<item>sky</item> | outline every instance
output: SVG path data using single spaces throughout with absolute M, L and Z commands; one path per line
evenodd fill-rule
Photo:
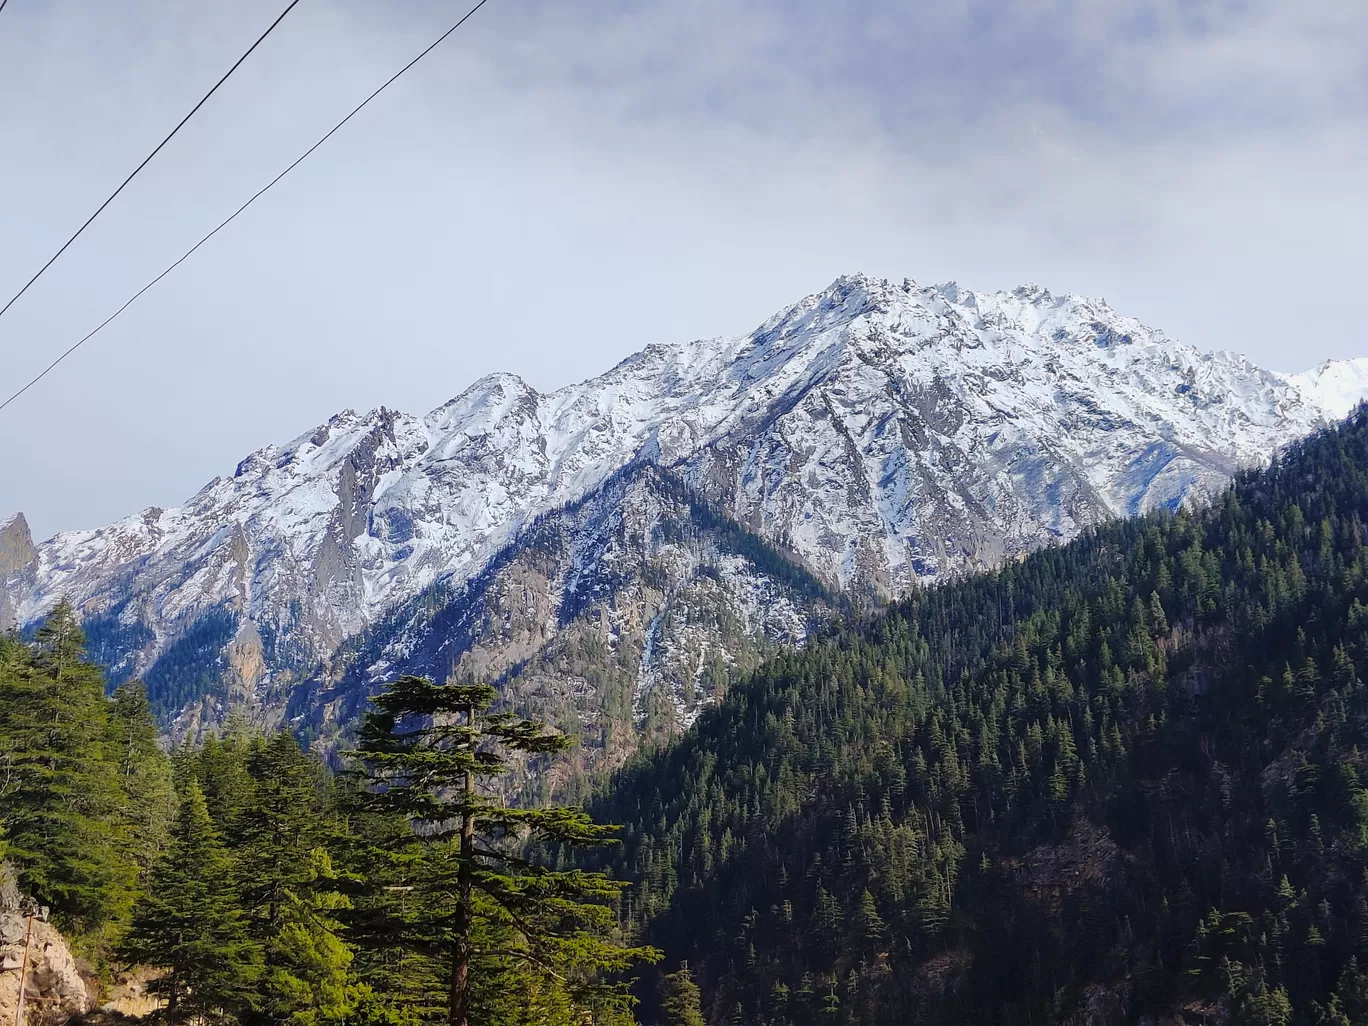
M 1368 5 L 1358 0 L 939 0 L 923 3 L 802 0 L 494 0 L 264 198 L 0 417 L 0 517 L 22 509 L 36 536 L 102 524 L 152 505 L 175 506 L 257 447 L 293 438 L 343 408 L 429 411 L 490 371 L 513 371 L 545 391 L 595 374 L 649 343 L 746 333 L 778 309 L 852 271 L 993 290 L 1030 282 L 1093 296 L 1198 348 L 1240 350 L 1273 370 L 1303 370 L 1325 359 L 1368 355 L 1363 299 L 1368 262 Z M 291 160 L 465 10 L 444 0 L 305 0 L 71 250 L 0 321 L 0 391 L 9 392 L 101 320 Z M 286 1 L 10 0 L 0 15 L 0 293 L 10 297 L 278 14 Z

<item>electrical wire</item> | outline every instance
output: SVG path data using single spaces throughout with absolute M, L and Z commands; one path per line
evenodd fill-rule
M 0 316 L 4 315 L 57 260 L 190 120 L 274 30 L 301 0 L 292 0 L 285 9 L 171 131 L 38 271 L 0 310 Z M 8 0 L 0 0 L 1 11 Z
M 89 333 L 71 346 L 25 384 L 0 404 L 0 410 L 4 409 L 44 378 L 50 372 L 120 315 L 140 297 L 167 276 L 311 155 L 373 100 L 411 68 L 434 50 L 490 1 L 480 0 L 465 15 L 364 99 L 316 142 L 170 265 L 135 293 L 121 306 Z

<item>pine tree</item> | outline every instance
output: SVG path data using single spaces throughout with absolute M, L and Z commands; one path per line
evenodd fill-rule
M 166 969 L 166 974 L 154 981 L 150 988 L 167 996 L 169 1016 L 174 1019 L 205 1012 L 241 1013 L 259 1004 L 255 988 L 261 974 L 261 950 L 248 938 L 244 913 L 239 903 L 232 861 L 208 814 L 203 793 L 196 781 L 190 780 L 182 799 L 169 847 L 152 870 L 146 892 L 139 901 L 122 952 L 131 962 Z
M 1151 593 L 1149 601 L 1149 609 L 1150 625 L 1152 636 L 1157 640 L 1169 634 L 1169 626 L 1165 610 L 1159 595 L 1157 591 Z
M 262 922 L 262 933 L 277 929 L 282 907 L 289 895 L 314 877 L 313 852 L 323 845 L 327 829 L 321 794 L 321 769 L 303 752 L 295 739 L 283 732 L 267 740 L 255 739 L 246 757 L 246 784 L 243 795 L 235 801 L 235 823 L 227 836 L 244 871 L 244 904 L 250 917 Z
M 123 798 L 119 819 L 131 848 L 131 854 L 141 869 L 148 870 L 169 841 L 170 827 L 175 815 L 177 801 L 170 763 L 161 748 L 159 734 L 145 688 L 140 682 L 129 682 L 115 691 L 109 710 L 109 738 L 110 756 L 116 765 Z
M 629 999 L 620 988 L 598 982 L 602 974 L 623 972 L 639 961 L 659 957 L 653 949 L 626 946 L 611 939 L 617 921 L 612 906 L 623 886 L 601 874 L 574 869 L 551 869 L 535 856 L 538 847 L 556 846 L 571 850 L 608 843 L 613 828 L 595 824 L 580 808 L 508 808 L 489 786 L 508 771 L 510 755 L 534 758 L 565 751 L 571 740 L 507 713 L 486 713 L 497 695 L 490 685 L 436 684 L 425 678 L 403 676 L 377 697 L 359 733 L 360 778 L 366 786 L 362 807 L 373 814 L 403 817 L 412 827 L 413 839 L 389 852 L 388 885 L 396 900 L 373 908 L 369 920 L 360 922 L 372 941 L 406 947 L 441 963 L 446 991 L 446 1015 L 452 1026 L 496 1021 L 479 1009 L 500 998 L 500 985 L 511 974 L 524 981 L 536 980 L 579 1001 L 625 1005 Z
M 92 932 L 126 917 L 133 899 L 136 867 L 129 856 L 128 833 L 120 827 L 117 814 L 124 803 L 116 762 L 111 756 L 108 709 L 100 669 L 82 660 L 83 638 L 71 604 L 61 601 L 38 630 L 33 648 L 9 640 L 0 661 L 0 755 L 8 793 L 0 812 L 0 831 L 6 835 L 9 856 L 19 864 L 21 885 L 71 925 Z
M 817 887 L 811 921 L 811 928 L 815 937 L 825 938 L 830 942 L 838 936 L 842 915 L 839 903 L 820 882 Z
M 342 926 L 336 916 L 351 905 L 339 892 L 316 885 L 321 881 L 329 883 L 335 880 L 331 861 L 323 851 L 315 851 L 315 878 L 285 895 L 277 914 L 277 926 L 264 943 L 264 968 L 260 989 L 263 1011 L 275 1022 L 287 1021 L 297 1026 L 317 1026 L 324 1023 L 345 1023 L 364 995 L 351 976 L 354 954 L 341 935 Z
M 260 741 L 240 715 L 233 714 L 225 725 L 222 736 L 210 735 L 197 750 L 188 749 L 178 755 L 178 786 L 183 788 L 191 776 L 196 779 L 203 792 L 210 815 L 217 827 L 226 834 L 235 830 L 253 785 L 248 767 L 253 745 Z
M 864 954 L 871 956 L 877 953 L 886 933 L 886 926 L 878 912 L 875 900 L 871 892 L 866 888 L 862 893 L 857 918 L 857 928 Z
M 83 663 L 84 637 L 74 608 L 68 600 L 62 598 L 35 632 L 35 664 L 54 680 L 61 682 L 67 675 L 87 672 L 91 668 Z
M 236 828 L 230 839 L 242 882 L 242 902 L 249 936 L 262 947 L 265 969 L 262 982 L 263 1011 L 273 1019 L 309 1024 L 342 1020 L 356 1003 L 356 989 L 348 976 L 353 954 L 341 938 L 337 917 L 351 904 L 339 890 L 342 883 L 328 850 L 332 818 L 323 796 L 322 765 L 302 751 L 294 737 L 282 733 L 250 744 L 247 765 L 251 786 L 238 811 Z
M 663 1026 L 707 1026 L 701 1010 L 701 994 L 687 965 L 663 977 L 662 996 Z

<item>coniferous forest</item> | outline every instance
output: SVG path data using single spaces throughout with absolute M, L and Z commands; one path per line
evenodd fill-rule
M 1165 512 L 1106 526 L 993 572 L 916 593 L 878 616 L 845 623 L 751 672 L 676 743 L 636 756 L 585 809 L 505 803 L 496 781 L 515 764 L 548 765 L 571 741 L 512 715 L 487 685 L 399 678 L 377 697 L 335 773 L 288 734 L 262 735 L 236 723 L 199 745 L 162 752 L 154 713 L 136 682 L 108 694 L 69 607 L 58 607 L 32 638 L 0 640 L 0 850 L 100 972 L 155 965 L 164 1018 L 254 1023 L 723 1024 L 1079 1023 L 1348 1024 L 1368 1022 L 1368 451 L 1368 411 L 1291 448 L 1269 470 L 1243 475 L 1208 509 Z
M 1111 525 L 992 573 L 914 595 L 874 622 L 849 626 L 759 669 L 676 746 L 630 765 L 594 812 L 627 826 L 617 867 L 636 882 L 626 916 L 667 953 L 666 967 L 687 961 L 710 1023 L 1127 1023 L 1368 1023 L 1368 471 L 1368 415 L 1361 409 L 1348 424 L 1291 447 L 1269 471 L 1243 475 L 1210 510 L 1164 513 Z

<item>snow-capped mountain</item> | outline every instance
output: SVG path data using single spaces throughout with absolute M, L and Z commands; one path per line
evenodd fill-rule
M 93 648 L 120 677 L 136 672 L 169 688 L 167 710 L 196 707 L 207 687 L 219 711 L 226 695 L 297 716 L 336 699 L 341 681 L 362 685 L 421 651 L 430 673 L 482 666 L 482 672 L 522 673 L 569 623 L 563 611 L 577 581 L 602 578 L 607 560 L 661 561 L 674 569 L 617 573 L 614 584 L 645 575 L 637 592 L 614 591 L 601 638 L 633 672 L 634 712 L 664 673 L 681 715 L 697 705 L 683 677 L 703 678 L 700 667 L 666 669 L 657 619 L 667 598 L 701 575 L 719 586 L 717 602 L 735 612 L 758 594 L 779 595 L 775 552 L 834 592 L 890 595 L 918 582 L 995 563 L 1100 520 L 1210 495 L 1239 467 L 1264 462 L 1276 448 L 1347 412 L 1368 390 L 1368 360 L 1332 363 L 1298 376 L 1266 372 L 1235 353 L 1201 353 L 1091 299 L 1028 286 L 990 296 L 949 284 L 927 287 L 855 275 L 802 300 L 744 336 L 648 347 L 599 377 L 543 395 L 512 374 L 487 377 L 428 415 L 346 411 L 285 445 L 257 451 L 175 510 L 151 509 L 101 529 L 64 533 L 33 547 L 20 519 L 0 531 L 1 610 L 30 623 L 65 594 L 85 614 Z M 528 555 L 529 539 L 554 521 L 561 540 L 546 550 L 532 587 L 548 590 L 517 604 L 531 634 L 496 659 L 483 641 L 507 631 L 466 631 L 462 644 L 443 644 L 437 605 L 473 601 L 480 580 Z M 739 615 L 736 637 L 757 642 L 800 630 L 827 600 L 785 600 L 792 608 L 776 618 Z M 728 536 L 774 549 L 749 561 L 695 530 L 682 547 L 668 525 L 706 508 Z M 660 468 L 670 482 L 666 501 L 622 484 L 640 467 Z M 709 645 L 733 661 L 744 644 L 734 641 Z M 643 602 L 623 640 L 624 608 Z
M 1368 393 L 1368 357 L 1346 360 L 1329 360 L 1312 370 L 1287 377 L 1310 399 L 1335 418 L 1344 418 Z

